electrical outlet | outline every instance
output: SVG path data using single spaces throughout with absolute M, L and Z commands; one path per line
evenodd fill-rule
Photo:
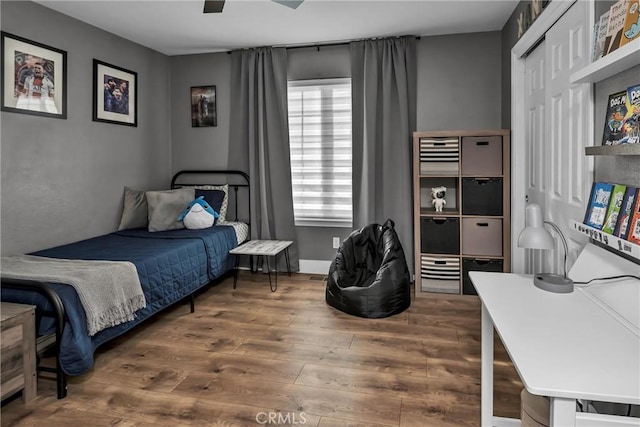
M 333 237 L 333 248 L 335 249 L 339 248 L 340 244 L 340 238 L 338 237 Z

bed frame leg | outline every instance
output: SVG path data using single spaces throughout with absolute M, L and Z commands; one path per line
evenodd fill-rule
M 56 373 L 57 391 L 57 397 L 58 399 L 62 399 L 66 398 L 67 394 L 67 385 L 66 376 L 59 365 L 59 361 L 57 366 L 58 372 Z
M 191 313 L 194 313 L 195 311 L 195 297 L 193 292 L 190 296 L 190 307 Z

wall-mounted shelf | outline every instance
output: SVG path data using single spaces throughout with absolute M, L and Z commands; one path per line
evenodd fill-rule
M 571 227 L 577 232 L 605 245 L 614 250 L 627 255 L 640 261 L 640 245 L 624 240 L 612 235 L 602 232 L 602 231 L 571 219 Z
M 585 147 L 585 154 L 588 155 L 598 156 L 607 155 L 640 155 L 640 144 L 621 144 L 623 145 L 601 146 Z
M 599 82 L 637 65 L 640 65 L 640 38 L 633 41 L 577 71 L 570 76 L 570 81 L 572 84 L 579 83 L 594 83 Z

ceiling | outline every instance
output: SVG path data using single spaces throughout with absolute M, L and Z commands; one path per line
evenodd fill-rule
M 198 54 L 261 46 L 287 46 L 325 44 L 367 38 L 406 35 L 426 36 L 501 30 L 519 2 L 515 0 L 506 1 L 494 0 L 471 1 L 455 0 L 436 1 L 432 0 L 306 0 L 295 10 L 269 0 L 227 0 L 222 14 L 203 14 L 203 0 L 137 0 L 115 1 L 76 0 L 70 1 L 40 0 L 37 3 L 167 55 Z

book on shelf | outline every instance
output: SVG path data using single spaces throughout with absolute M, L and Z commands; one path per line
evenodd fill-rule
M 630 0 L 629 3 L 621 35 L 620 46 L 621 47 L 640 36 L 640 0 Z
M 618 216 L 616 225 L 613 235 L 622 239 L 626 239 L 628 235 L 630 217 L 633 213 L 634 202 L 638 196 L 639 188 L 627 187 L 625 193 Z
M 640 84 L 627 88 L 626 105 L 627 111 L 622 128 L 622 137 L 619 143 L 628 144 L 633 144 L 640 143 Z
M 603 146 L 607 145 L 618 145 L 623 137 L 623 126 L 627 112 L 627 90 L 625 90 L 609 95 L 605 119 L 602 143 Z
M 606 49 L 606 54 L 609 54 L 617 49 L 620 45 L 621 38 L 627 12 L 629 0 L 619 0 L 612 5 L 610 9 L 606 40 L 605 39 Z
M 613 189 L 611 193 L 608 207 L 604 222 L 602 228 L 602 232 L 609 234 L 613 234 L 616 226 L 620 210 L 625 194 L 626 189 L 626 185 L 618 184 L 614 184 Z
M 610 198 L 613 188 L 613 184 L 601 182 L 594 182 L 592 186 L 591 192 L 584 220 L 584 224 L 592 227 L 601 230 L 604 224 L 609 204 Z
M 630 220 L 629 224 L 629 228 L 627 238 L 628 241 L 638 244 L 640 244 L 640 195 L 637 194 L 636 199 L 634 203 L 633 213 Z
M 596 60 L 597 59 L 596 55 L 597 55 L 598 48 L 599 26 L 600 25 L 599 21 L 597 21 L 594 26 L 593 33 L 593 40 L 592 45 L 591 60 L 592 62 Z
M 607 34 L 609 15 L 609 11 L 602 14 L 598 23 L 596 23 L 597 27 L 596 36 L 596 41 L 595 52 L 592 61 L 596 61 L 605 55 L 606 51 L 606 47 L 605 42 Z

